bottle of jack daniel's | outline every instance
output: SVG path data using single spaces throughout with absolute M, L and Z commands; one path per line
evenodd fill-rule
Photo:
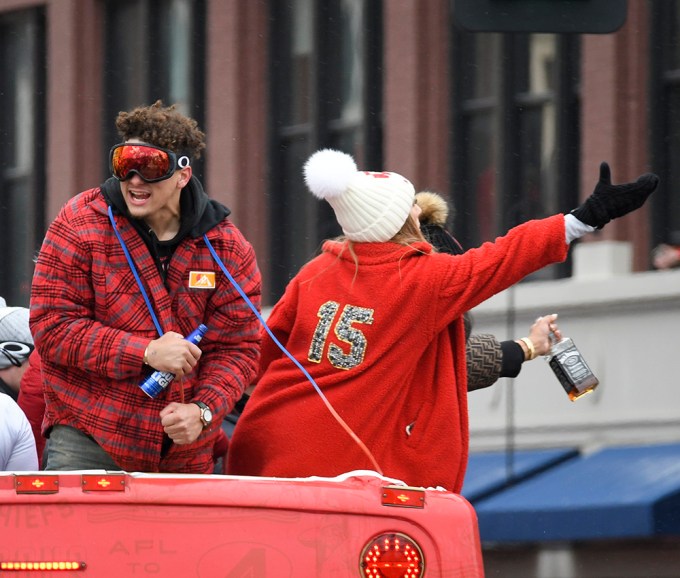
M 545 357 L 554 373 L 565 390 L 570 400 L 573 401 L 593 391 L 600 383 L 573 342 L 571 338 L 565 337 L 553 344 L 550 351 Z

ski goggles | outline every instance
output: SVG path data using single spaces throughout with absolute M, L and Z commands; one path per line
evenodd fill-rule
M 123 143 L 113 146 L 110 152 L 110 168 L 114 177 L 121 181 L 125 181 L 134 173 L 138 174 L 144 181 L 151 183 L 160 181 L 170 178 L 176 170 L 190 166 L 190 159 L 185 154 L 179 157 L 172 151 L 151 145 L 145 144 L 133 144 Z

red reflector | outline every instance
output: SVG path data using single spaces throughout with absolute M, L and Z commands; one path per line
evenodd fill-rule
M 398 533 L 384 533 L 374 538 L 366 544 L 362 552 L 360 565 L 363 576 L 379 578 L 410 578 L 422 576 L 425 568 L 425 562 L 421 549 L 415 541 L 404 534 Z
M 0 564 L 0 572 L 20 572 L 35 571 L 39 572 L 52 571 L 84 571 L 86 567 L 85 562 L 71 561 L 2 561 Z
M 418 508 L 424 508 L 425 502 L 425 490 L 395 486 L 382 487 L 382 505 L 389 506 L 394 506 Z
M 51 493 L 55 493 L 59 491 L 59 480 L 57 475 L 15 475 L 15 487 L 17 494 L 38 493 L 42 494 Z
M 100 475 L 90 474 L 84 474 L 81 478 L 81 482 L 83 491 L 125 491 L 125 475 L 123 474 Z

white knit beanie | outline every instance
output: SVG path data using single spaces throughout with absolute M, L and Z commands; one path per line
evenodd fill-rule
M 415 189 L 407 179 L 396 173 L 359 171 L 353 158 L 347 154 L 333 149 L 324 149 L 314 153 L 307 161 L 304 167 L 305 182 L 312 193 L 318 198 L 327 200 L 334 210 L 337 219 L 346 237 L 355 242 L 382 242 L 390 240 L 402 227 L 406 221 L 414 203 Z
M 12 360 L 19 363 L 23 363 L 28 357 L 32 351 L 34 342 L 29 327 L 29 309 L 22 307 L 7 307 L 4 299 L 0 297 L 0 350 L 0 369 L 6 368 L 13 365 Z

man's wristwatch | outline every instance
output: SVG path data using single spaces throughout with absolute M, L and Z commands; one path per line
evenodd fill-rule
M 196 401 L 192 403 L 195 403 L 200 409 L 200 418 L 204 428 L 208 427 L 212 422 L 213 416 L 212 412 L 208 406 L 204 403 L 200 401 Z

